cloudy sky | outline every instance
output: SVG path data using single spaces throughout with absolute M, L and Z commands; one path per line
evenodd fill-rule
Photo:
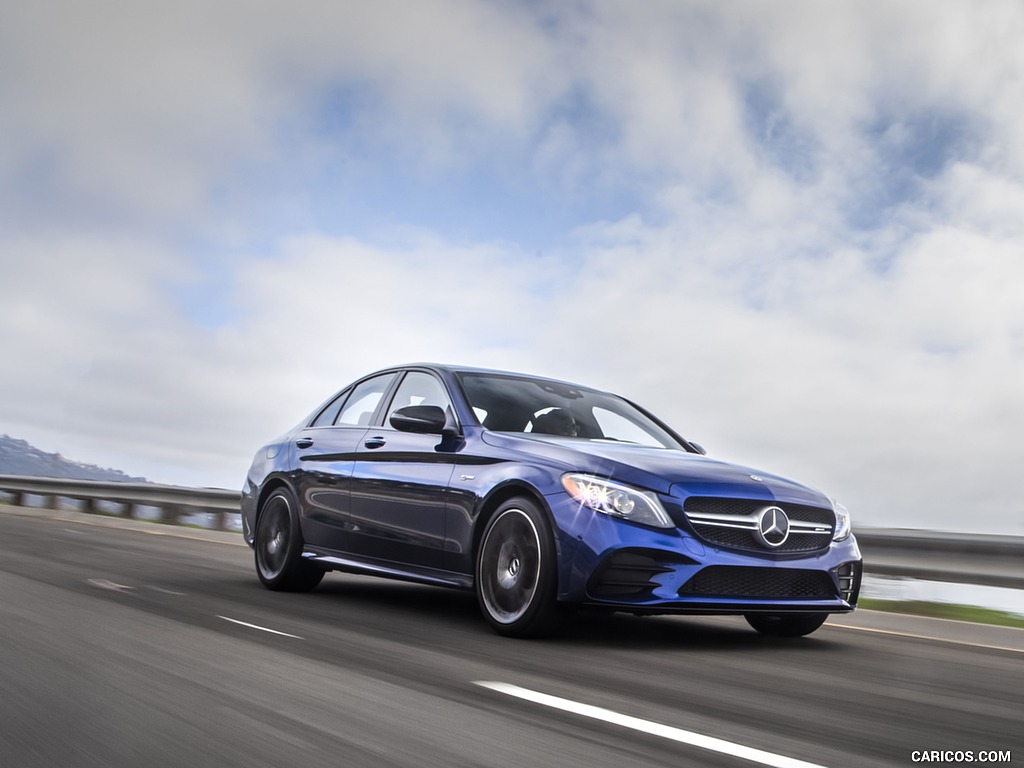
M 1024 533 L 1024 505 L 1017 494 L 1024 458 L 1024 6 L 1017 1 L 739 2 L 293 1 L 275 4 L 212 0 L 154 3 L 41 1 L 6 3 L 0 28 L 0 431 L 48 450 L 170 483 L 238 488 L 257 445 L 293 425 L 327 395 L 364 372 L 402 361 L 435 360 L 529 371 L 619 391 L 655 411 L 714 455 L 799 478 L 845 501 L 859 524 Z

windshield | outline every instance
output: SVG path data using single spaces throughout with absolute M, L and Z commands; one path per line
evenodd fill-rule
M 557 382 L 510 375 L 470 372 L 462 372 L 458 375 L 471 407 L 483 426 L 494 431 L 557 435 L 586 439 L 630 443 L 648 446 L 678 449 L 683 447 L 675 438 L 637 408 L 617 396 Z

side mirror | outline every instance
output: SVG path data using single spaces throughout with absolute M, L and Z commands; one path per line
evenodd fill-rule
M 391 426 L 399 431 L 423 434 L 446 434 L 450 431 L 454 431 L 451 427 L 445 410 L 437 406 L 431 405 L 413 405 L 398 409 L 391 416 L 389 420 Z

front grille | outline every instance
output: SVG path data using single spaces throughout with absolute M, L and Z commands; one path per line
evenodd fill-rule
M 695 561 L 680 555 L 671 555 L 667 553 L 636 549 L 618 551 L 610 556 L 601 563 L 592 576 L 588 585 L 588 592 L 592 597 L 600 599 L 646 599 L 652 597 L 652 591 L 659 585 L 653 580 L 657 575 L 674 570 L 675 565 L 686 564 L 694 564 Z
M 833 578 L 827 572 L 801 569 L 784 569 L 741 566 L 709 566 L 698 572 L 680 588 L 679 595 L 686 597 L 718 597 L 722 598 L 791 600 L 814 599 L 833 599 L 838 596 Z
M 835 523 L 834 512 L 830 509 L 806 505 L 761 500 L 708 497 L 688 497 L 684 503 L 684 513 L 695 532 L 705 541 L 715 546 L 744 551 L 771 551 L 781 553 L 801 553 L 825 550 L 831 541 Z M 757 534 L 760 513 L 768 506 L 780 507 L 789 519 L 789 535 L 781 546 L 771 548 L 762 543 Z

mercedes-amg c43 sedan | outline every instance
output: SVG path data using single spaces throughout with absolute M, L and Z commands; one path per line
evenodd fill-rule
M 549 634 L 575 607 L 590 606 L 639 614 L 740 614 L 760 633 L 788 636 L 806 635 L 818 628 L 830 614 L 854 611 L 860 586 L 861 558 L 846 509 L 816 490 L 784 478 L 712 458 L 650 413 L 619 396 L 565 382 L 505 372 L 417 363 L 376 372 L 344 388 L 287 433 L 258 450 L 241 494 L 244 538 L 254 550 L 257 575 L 270 590 L 312 590 L 329 570 L 375 575 L 475 591 L 483 616 L 498 632 L 515 637 Z

